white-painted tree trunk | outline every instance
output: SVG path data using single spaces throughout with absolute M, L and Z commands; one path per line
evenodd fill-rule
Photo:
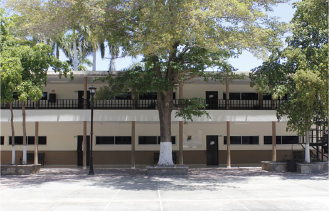
M 25 144 L 23 147 L 23 159 L 22 164 L 27 164 L 27 148 Z
M 309 132 L 306 132 L 306 139 L 305 154 L 305 161 L 306 163 L 310 163 L 310 155 L 309 140 Z
M 12 163 L 14 166 L 15 162 L 15 146 L 12 146 Z M 13 142 L 13 139 L 12 140 Z
M 174 165 L 172 157 L 172 143 L 170 142 L 160 142 L 160 154 L 159 158 L 158 165 L 167 166 Z

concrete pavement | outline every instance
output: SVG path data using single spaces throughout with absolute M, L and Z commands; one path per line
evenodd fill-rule
M 28 176 L 2 176 L 0 190 L 0 211 L 41 211 L 88 211 L 92 210 L 103 211 L 143 211 L 206 211 L 233 210 L 250 211 L 285 210 L 289 211 L 296 210 L 300 211 L 304 210 L 329 211 L 329 194 L 328 172 L 316 174 L 281 173 L 266 172 L 258 168 L 191 168 L 188 176 L 147 176 L 144 169 L 95 169 L 95 176 L 87 176 L 88 170 L 73 168 L 42 168 L 40 174 Z

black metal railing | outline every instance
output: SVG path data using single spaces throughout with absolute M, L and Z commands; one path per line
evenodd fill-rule
M 94 105 L 94 109 L 146 109 L 144 110 L 156 109 L 157 104 L 157 100 L 152 99 L 146 100 L 118 99 L 120 100 L 95 100 Z M 25 109 L 84 109 L 83 100 L 73 99 L 57 99 L 52 101 L 50 100 L 41 100 L 34 102 L 31 100 L 24 101 Z M 282 101 L 263 100 L 261 105 L 259 100 L 229 100 L 228 103 L 229 110 L 275 110 Z M 214 100 L 204 99 L 203 102 L 207 110 L 225 110 L 227 105 L 226 100 L 222 99 Z M 188 101 L 180 99 L 175 99 L 173 103 L 176 108 L 181 108 L 188 105 Z M 12 103 L 13 109 L 21 109 L 21 102 L 17 100 Z M 9 106 L 6 104 L 1 104 L 1 109 L 9 109 Z M 87 108 L 91 108 L 88 102 L 87 104 Z

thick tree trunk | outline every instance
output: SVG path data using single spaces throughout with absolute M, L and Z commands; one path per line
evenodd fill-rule
M 23 130 L 23 159 L 22 163 L 25 164 L 27 164 L 27 153 L 26 144 L 27 146 L 26 139 L 26 113 L 24 103 L 24 101 L 21 101 L 22 113 L 23 120 L 22 124 Z
M 158 93 L 158 108 L 160 123 L 160 135 L 161 139 L 160 146 L 160 153 L 158 165 L 167 166 L 174 165 L 172 157 L 172 153 L 171 132 L 171 115 L 173 104 L 173 97 L 172 90 L 168 92 L 162 93 Z
M 13 123 L 14 119 L 14 116 L 11 102 L 8 103 L 11 113 L 11 125 L 12 137 L 11 141 L 12 139 L 11 143 L 12 141 L 12 164 L 15 164 L 15 137 L 14 122 Z

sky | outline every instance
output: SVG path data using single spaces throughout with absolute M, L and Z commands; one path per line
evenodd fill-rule
M 234 67 L 238 69 L 238 71 L 244 72 L 248 72 L 252 69 L 262 64 L 263 60 L 258 59 L 248 52 L 244 51 L 238 58 L 231 58 L 227 61 Z M 288 3 L 280 4 L 272 9 L 275 10 L 269 15 L 279 17 L 281 21 L 288 23 L 292 19 L 295 9 L 291 8 L 293 7 L 292 3 L 300 0 L 292 0 Z M 142 57 L 133 58 L 129 57 L 124 58 L 116 59 L 115 64 L 116 62 L 115 69 L 118 71 L 130 67 L 134 63 L 138 63 Z M 100 58 L 100 52 L 97 52 L 97 57 L 96 55 L 97 60 L 96 69 L 99 71 L 107 71 L 109 67 L 110 61 L 110 56 L 108 52 L 106 52 L 104 60 Z M 92 62 L 92 55 L 87 58 Z M 91 70 L 93 68 L 87 66 L 87 70 Z M 60 59 L 67 60 L 62 58 Z

